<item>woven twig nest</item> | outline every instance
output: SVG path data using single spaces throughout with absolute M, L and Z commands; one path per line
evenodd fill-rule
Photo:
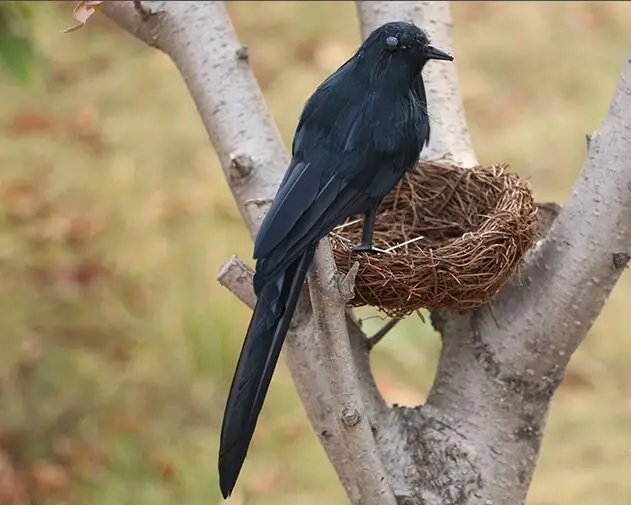
M 354 306 L 371 305 L 393 317 L 402 317 L 422 308 L 432 309 L 445 308 L 461 312 L 483 306 L 516 271 L 526 251 L 537 239 L 537 211 L 530 185 L 515 175 L 505 172 L 505 166 L 483 166 L 463 168 L 452 162 L 423 161 L 405 176 L 384 200 L 376 220 L 373 247 L 387 252 L 381 253 L 353 252 L 353 247 L 361 242 L 363 219 L 357 215 L 336 228 L 331 235 L 334 255 L 339 271 L 346 274 L 356 261 L 360 263 L 355 283 L 355 297 L 350 303 Z

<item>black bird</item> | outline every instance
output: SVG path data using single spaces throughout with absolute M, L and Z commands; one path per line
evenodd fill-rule
M 374 30 L 351 58 L 321 84 L 305 104 L 293 140 L 291 162 L 256 238 L 253 257 L 257 260 L 254 284 L 257 301 L 239 358 L 227 402 L 221 432 L 219 456 L 219 475 L 222 494 L 225 498 L 231 494 L 243 464 L 281 349 L 318 242 L 343 220 L 355 214 L 364 214 L 363 239 L 357 250 L 371 252 L 374 221 L 380 203 L 407 171 L 414 167 L 423 147 L 429 142 L 430 130 L 425 91 L 421 71 L 428 59 L 453 60 L 452 56 L 430 44 L 427 35 L 415 25 L 405 22 L 390 22 Z

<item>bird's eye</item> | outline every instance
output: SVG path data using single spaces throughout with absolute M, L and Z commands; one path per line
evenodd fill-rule
M 391 36 L 386 39 L 386 49 L 390 51 L 393 51 L 397 49 L 399 44 L 397 37 Z

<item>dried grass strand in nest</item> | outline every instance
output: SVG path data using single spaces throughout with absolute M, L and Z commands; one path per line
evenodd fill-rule
M 423 161 L 405 176 L 385 199 L 376 220 L 373 247 L 389 252 L 378 254 L 352 251 L 353 247 L 361 242 L 363 220 L 355 216 L 336 228 L 331 235 L 333 250 L 338 269 L 346 274 L 356 260 L 360 264 L 355 284 L 356 292 L 352 306 L 371 305 L 393 317 L 402 317 L 422 308 L 431 309 L 445 308 L 462 312 L 483 306 L 516 271 L 526 251 L 537 238 L 537 210 L 530 185 L 514 174 L 507 173 L 505 165 L 482 166 L 463 168 L 451 162 Z

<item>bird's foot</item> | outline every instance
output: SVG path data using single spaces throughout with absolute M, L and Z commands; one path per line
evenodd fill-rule
M 353 250 L 355 252 L 365 252 L 371 254 L 384 254 L 388 252 L 371 246 L 372 245 L 365 244 L 361 244 L 359 245 L 354 247 Z

